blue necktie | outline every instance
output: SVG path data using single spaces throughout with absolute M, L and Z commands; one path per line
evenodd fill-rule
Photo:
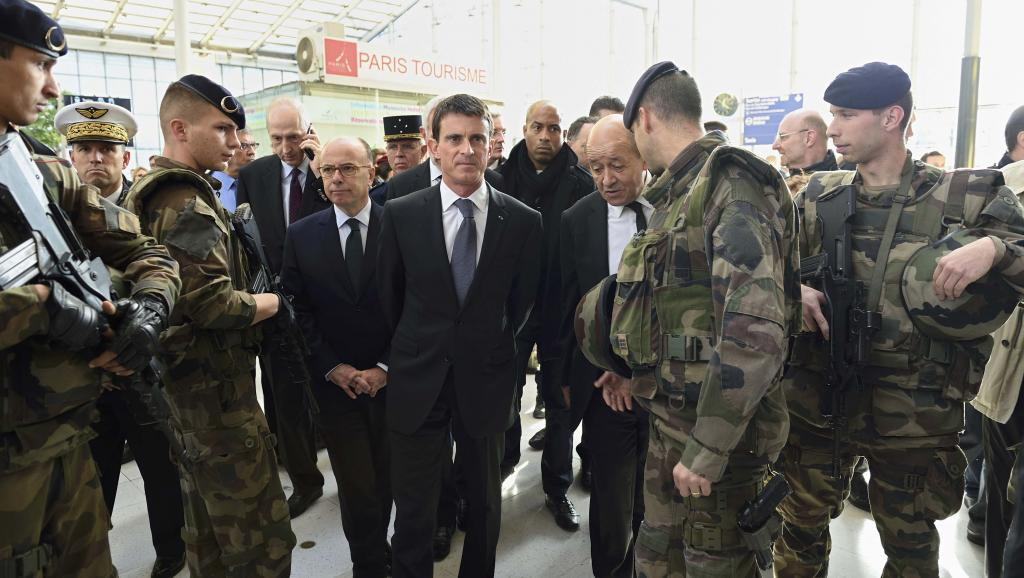
M 477 235 L 473 211 L 473 204 L 469 199 L 461 198 L 454 202 L 463 216 L 463 220 L 457 232 L 452 249 L 451 266 L 454 284 L 459 305 L 462 306 L 474 277 L 476 265 L 477 241 Z

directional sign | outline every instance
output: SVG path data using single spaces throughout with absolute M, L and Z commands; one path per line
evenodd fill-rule
M 771 145 L 775 140 L 780 122 L 785 115 L 803 106 L 803 93 L 793 93 L 782 96 L 749 97 L 744 99 L 744 120 L 743 143 L 747 145 Z

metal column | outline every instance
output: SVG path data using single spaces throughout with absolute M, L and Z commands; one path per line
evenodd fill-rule
M 190 47 L 188 0 L 174 0 L 175 52 L 176 70 L 178 77 L 180 77 L 190 73 L 191 45 Z
M 979 50 L 982 0 L 967 0 L 967 7 L 964 56 L 962 60 L 955 160 L 955 167 L 973 167 L 974 160 L 979 86 L 980 64 Z

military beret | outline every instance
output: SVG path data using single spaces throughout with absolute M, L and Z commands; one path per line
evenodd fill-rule
M 67 45 L 64 33 L 59 24 L 45 13 L 38 7 L 24 0 L 0 0 L 0 38 L 56 58 L 67 54 Z
M 421 135 L 419 131 L 422 125 L 422 117 L 419 115 L 403 115 L 401 116 L 393 116 L 383 117 L 384 131 L 384 140 L 386 141 L 409 139 L 420 139 Z
M 626 128 L 630 131 L 642 99 L 648 87 L 656 80 L 661 77 L 671 73 L 680 72 L 687 75 L 687 72 L 681 70 L 673 63 L 669 61 L 663 61 L 652 66 L 643 73 L 635 85 L 626 104 L 623 114 L 623 121 Z
M 66 139 L 69 144 L 81 141 L 100 141 L 122 143 L 127 143 L 137 133 L 137 122 L 130 111 L 118 105 L 96 101 L 85 101 L 65 106 L 56 113 L 54 120 L 55 127 Z
M 176 82 L 197 94 L 231 119 L 240 131 L 245 128 L 245 114 L 243 106 L 227 89 L 204 76 L 194 74 L 190 74 L 183 77 Z
M 910 77 L 899 66 L 878 62 L 872 62 L 851 69 L 838 75 L 827 88 L 824 94 L 824 100 L 834 106 L 862 110 L 871 110 L 889 106 L 897 102 L 909 92 L 911 87 Z

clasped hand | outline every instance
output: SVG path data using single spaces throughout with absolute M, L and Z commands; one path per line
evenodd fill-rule
M 352 399 L 356 399 L 359 394 L 367 394 L 374 398 L 378 391 L 386 385 L 388 375 L 381 368 L 375 367 L 361 371 L 348 364 L 342 364 L 332 369 L 327 378 L 340 388 Z

